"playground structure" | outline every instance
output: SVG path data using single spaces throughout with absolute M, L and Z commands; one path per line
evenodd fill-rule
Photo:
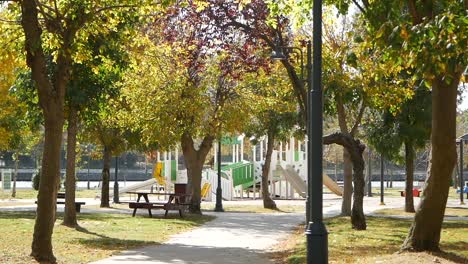
M 223 199 L 228 200 L 251 198 L 255 199 L 261 197 L 261 182 L 262 168 L 264 163 L 266 150 L 266 139 L 261 139 L 257 145 L 252 147 L 251 154 L 248 160 L 244 160 L 244 137 L 226 138 L 222 140 L 223 149 L 232 148 L 231 160 L 229 162 L 223 161 L 221 169 L 221 184 Z M 307 142 L 291 138 L 286 144 L 280 143 L 277 149 L 273 151 L 270 169 L 268 174 L 269 182 L 269 192 L 273 198 L 282 199 L 299 199 L 307 197 Z M 171 190 L 174 183 L 187 183 L 187 172 L 177 149 L 169 152 L 157 153 L 157 160 L 153 169 L 153 178 L 118 190 L 122 193 L 144 189 Z M 212 169 L 217 167 L 217 155 L 213 155 L 214 166 L 203 170 L 202 175 L 202 199 L 209 201 L 214 199 L 217 186 L 218 172 Z M 324 185 L 332 192 L 340 196 L 342 195 L 342 188 L 324 173 L 323 178 Z M 217 144 L 214 145 L 213 153 L 217 152 Z

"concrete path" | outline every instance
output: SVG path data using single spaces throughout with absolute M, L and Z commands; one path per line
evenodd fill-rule
M 206 213 L 218 217 L 201 227 L 191 231 L 174 236 L 167 242 L 159 246 L 152 246 L 124 252 L 116 256 L 96 262 L 94 264 L 121 263 L 170 263 L 219 264 L 251 263 L 260 264 L 272 263 L 265 255 L 266 251 L 288 235 L 294 227 L 304 221 L 304 213 L 272 213 L 266 214 L 244 213 Z

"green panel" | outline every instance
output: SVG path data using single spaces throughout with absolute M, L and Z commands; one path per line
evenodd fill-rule
M 243 167 L 251 163 L 238 162 L 240 163 L 235 163 L 222 166 L 221 170 L 225 170 L 224 171 L 236 168 Z
M 5 190 L 10 190 L 11 188 L 11 175 L 12 177 L 11 171 L 4 171 L 2 174 L 2 188 Z
M 233 185 L 236 186 L 243 184 L 245 184 L 253 181 L 253 175 L 252 171 L 253 167 L 253 164 L 249 163 L 245 163 L 241 165 L 243 166 L 237 166 L 231 169 L 232 170 L 233 180 Z
M 177 175 L 177 167 L 176 160 L 171 160 L 171 181 L 176 181 Z
M 221 143 L 224 145 L 232 145 L 241 144 L 241 141 L 236 138 L 238 137 L 224 137 L 221 139 Z
M 299 151 L 295 151 L 294 159 L 295 161 L 299 161 Z

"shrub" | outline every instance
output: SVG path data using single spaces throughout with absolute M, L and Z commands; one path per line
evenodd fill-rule
M 34 190 L 39 190 L 40 178 L 41 172 L 40 170 L 33 176 L 32 181 L 32 186 Z

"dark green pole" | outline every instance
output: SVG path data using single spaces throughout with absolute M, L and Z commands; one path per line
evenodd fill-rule
M 380 160 L 380 195 L 380 205 L 385 205 L 384 200 L 384 159 L 382 154 L 381 153 Z M 408 195 L 413 195 L 411 194 L 405 194 Z
M 311 220 L 305 233 L 307 238 L 307 264 L 315 263 L 319 264 L 328 263 L 328 233 L 323 222 L 323 163 L 323 121 L 322 84 L 322 0 L 313 0 L 313 70 L 311 62 L 311 46 L 309 41 L 307 48 L 307 80 L 309 92 L 308 103 L 308 120 L 309 125 L 308 136 L 309 140 L 308 171 L 308 178 Z
M 118 156 L 116 156 L 115 159 L 115 168 L 114 185 L 114 190 L 113 202 L 115 203 L 119 203 L 119 193 L 118 176 Z
M 87 167 L 87 188 L 89 191 L 90 187 L 90 177 L 89 179 L 90 175 L 90 155 L 88 151 Z
M 218 140 L 217 160 L 217 165 L 218 175 L 216 193 L 216 203 L 214 211 L 217 212 L 224 212 L 223 206 L 222 203 L 222 197 L 221 178 L 221 139 Z
M 368 150 L 368 184 L 367 189 L 368 187 L 367 194 L 368 192 L 368 197 L 372 197 L 372 167 L 371 169 L 372 164 L 371 160 L 372 156 L 372 152 L 370 148 Z

